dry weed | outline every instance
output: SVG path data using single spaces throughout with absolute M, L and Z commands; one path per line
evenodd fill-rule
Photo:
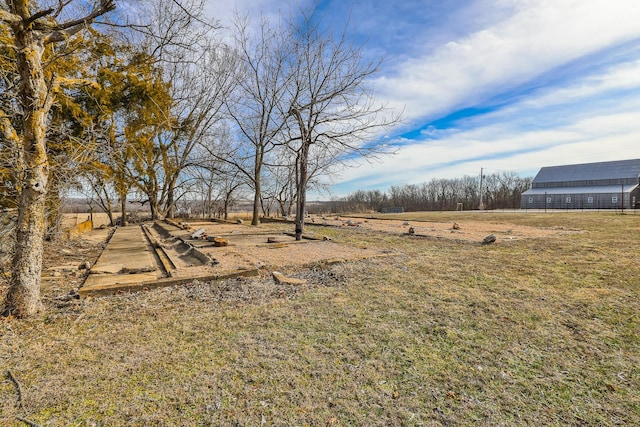
M 46 315 L 28 320 L 0 319 L 0 374 L 10 371 L 21 386 L 21 406 L 14 383 L 4 376 L 0 380 L 0 425 L 23 425 L 18 417 L 44 425 L 283 425 L 379 425 L 640 425 L 640 317 L 637 217 L 629 215 L 567 213 L 550 215 L 500 214 L 486 219 L 542 227 L 564 227 L 583 231 L 550 238 L 497 243 L 488 246 L 444 240 L 429 240 L 356 229 L 330 229 L 324 233 L 344 244 L 392 251 L 398 255 L 306 269 L 291 268 L 285 274 L 307 280 L 307 284 L 297 287 L 278 285 L 268 276 L 215 283 L 193 283 L 188 286 L 79 301 L 48 295 Z

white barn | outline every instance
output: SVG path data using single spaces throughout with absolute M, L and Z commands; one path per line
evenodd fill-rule
M 570 165 L 547 167 L 541 168 L 533 181 L 530 189 L 522 193 L 521 200 L 521 209 L 631 209 L 640 204 L 640 159 L 626 160 Z

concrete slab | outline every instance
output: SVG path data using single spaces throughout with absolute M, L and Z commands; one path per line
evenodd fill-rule
M 110 287 L 114 288 L 125 285 L 137 285 L 144 282 L 154 281 L 163 276 L 162 271 L 158 269 L 152 248 L 143 233 L 142 229 L 138 226 L 117 228 L 97 262 L 90 270 L 89 275 L 79 291 L 84 294 L 90 294 L 95 290 Z
M 221 280 L 241 276 L 249 277 L 259 275 L 258 269 L 252 268 L 231 272 L 217 273 L 205 271 L 188 277 L 165 277 L 162 269 L 158 268 L 156 259 L 154 255 L 154 249 L 147 239 L 142 228 L 137 226 L 117 228 L 97 262 L 92 268 L 85 282 L 79 290 L 80 297 L 100 295 L 111 295 L 123 292 L 133 292 L 142 290 L 188 283 L 194 280 L 206 281 Z M 185 245 L 191 253 L 199 251 L 189 245 Z M 201 254 L 207 261 L 212 259 L 206 255 Z
M 83 288 L 101 287 L 107 285 L 130 284 L 156 280 L 159 278 L 156 272 L 151 273 L 123 274 L 97 274 L 89 275 L 86 280 Z
M 91 269 L 90 273 L 95 274 L 117 274 L 121 272 L 127 273 L 138 272 L 149 272 L 157 270 L 156 262 L 151 249 L 140 227 L 136 226 L 129 227 L 120 227 L 116 229 L 107 246 L 96 263 Z
M 226 274 L 205 275 L 196 277 L 178 278 L 163 278 L 159 279 L 126 283 L 117 283 L 107 282 L 87 288 L 87 287 L 80 288 L 79 295 L 83 298 L 101 295 L 111 295 L 126 292 L 135 292 L 157 288 L 180 285 L 189 283 L 195 280 L 206 282 L 239 277 L 252 277 L 259 276 L 259 269 L 250 269 Z M 131 276 L 142 276 L 140 275 L 128 275 Z M 117 277 L 125 277 L 123 276 L 114 276 Z

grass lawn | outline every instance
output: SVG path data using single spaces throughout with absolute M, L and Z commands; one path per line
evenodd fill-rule
M 399 219 L 445 221 L 479 220 L 572 231 L 549 238 L 500 241 L 493 245 L 438 239 L 427 239 L 348 228 L 322 229 L 322 233 L 336 241 L 362 247 L 393 250 L 394 256 L 286 271 L 288 275 L 308 279 L 307 286 L 276 285 L 267 273 L 261 278 L 208 283 L 78 301 L 47 300 L 47 313 L 29 320 L 0 319 L 0 425 L 26 425 L 20 418 L 41 425 L 65 426 L 72 425 L 332 426 L 547 425 L 640 425 L 640 214 L 598 213 L 450 213 L 396 214 Z

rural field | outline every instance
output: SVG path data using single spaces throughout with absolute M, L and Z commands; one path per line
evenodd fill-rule
M 69 296 L 76 282 L 43 288 L 46 312 L 28 320 L 0 318 L 0 425 L 97 426 L 401 426 L 640 425 L 640 214 L 605 212 L 520 213 L 446 212 L 380 216 L 400 223 L 406 222 L 425 232 L 408 236 L 404 227 L 386 228 L 359 226 L 308 226 L 310 231 L 357 250 L 373 250 L 387 255 L 305 266 L 295 263 L 283 270 L 288 276 L 308 280 L 304 285 L 276 285 L 268 270 L 256 278 L 245 278 L 79 300 Z M 93 263 L 103 243 L 84 239 L 74 242 L 48 243 L 48 254 L 79 251 Z M 430 234 L 430 223 L 456 223 L 460 229 Z M 477 230 L 496 231 L 497 242 L 483 246 Z M 262 224 L 261 228 L 278 230 L 279 224 Z M 470 239 L 462 238 L 466 230 L 476 230 Z

